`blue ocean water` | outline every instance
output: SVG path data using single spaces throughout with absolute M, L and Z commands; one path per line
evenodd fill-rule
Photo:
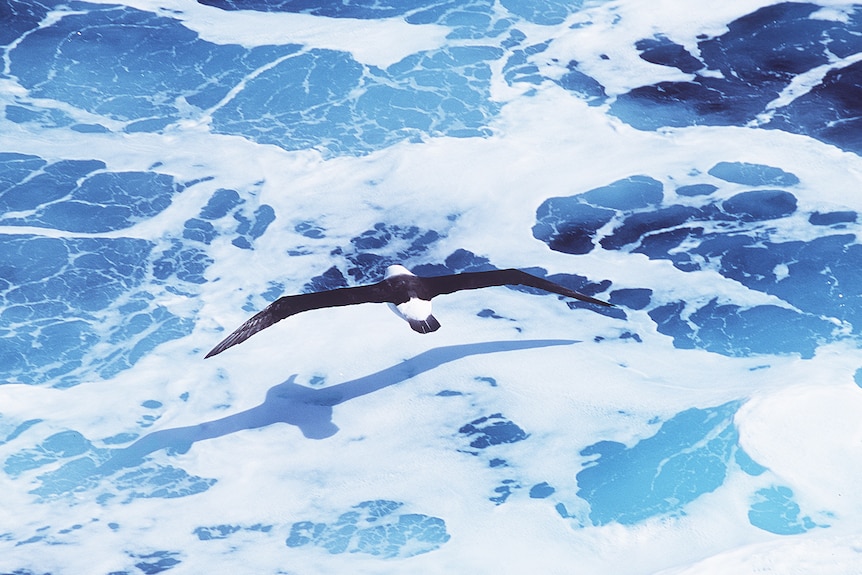
M 185 573 L 250 568 L 259 573 L 533 571 L 564 574 L 575 563 L 589 573 L 709 572 L 710 562 L 753 573 L 766 544 L 778 549 L 817 539 L 834 560 L 823 573 L 855 573 L 862 500 L 850 490 L 862 468 L 856 420 L 838 417 L 862 403 L 862 251 L 859 241 L 862 169 L 862 5 L 744 0 L 715 9 L 671 3 L 649 10 L 635 1 L 412 0 L 408 2 L 236 0 L 93 2 L 0 0 L 0 464 L 9 499 L 0 518 L 0 571 L 7 573 Z M 602 310 L 525 288 L 497 289 L 434 304 L 444 329 L 426 337 L 409 333 L 377 309 L 292 319 L 205 363 L 202 355 L 241 321 L 279 296 L 376 282 L 393 262 L 426 276 L 515 266 L 616 305 Z M 542 558 L 523 558 L 539 541 L 548 546 Z

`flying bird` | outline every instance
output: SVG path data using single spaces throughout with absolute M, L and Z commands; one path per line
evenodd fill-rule
M 387 303 L 394 312 L 407 321 L 412 329 L 419 333 L 429 333 L 437 330 L 441 325 L 432 314 L 431 301 L 436 296 L 464 290 L 507 285 L 520 285 L 536 288 L 597 305 L 608 306 L 612 304 L 578 293 L 560 285 L 517 269 L 507 269 L 464 273 L 430 277 L 419 277 L 400 265 L 392 265 L 387 268 L 383 281 L 369 285 L 341 288 L 326 291 L 283 296 L 249 319 L 204 356 L 208 358 L 244 341 L 256 333 L 287 317 L 309 310 L 366 303 Z

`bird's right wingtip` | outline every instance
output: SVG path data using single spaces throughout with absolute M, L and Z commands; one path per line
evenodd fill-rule
M 584 302 L 599 305 L 605 307 L 616 307 L 615 305 L 609 302 L 581 294 L 580 293 L 576 299 Z
M 204 359 L 212 357 L 219 354 L 237 343 L 233 337 L 234 334 L 230 334 L 232 335 L 222 341 L 205 355 Z
M 204 359 L 206 359 L 214 356 L 220 353 L 221 353 L 222 349 L 221 348 L 220 350 L 218 346 L 208 352 L 204 357 Z

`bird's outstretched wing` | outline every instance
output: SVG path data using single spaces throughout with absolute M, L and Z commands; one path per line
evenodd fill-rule
M 446 294 L 461 290 L 507 285 L 521 285 L 540 289 L 593 304 L 612 307 L 612 304 L 579 293 L 543 278 L 537 277 L 517 269 L 504 269 L 479 272 L 470 272 L 444 276 L 423 278 L 430 297 L 442 294 Z
M 316 309 L 366 303 L 383 303 L 387 301 L 385 290 L 381 289 L 381 283 L 370 285 L 336 289 L 328 291 L 286 296 L 280 298 L 249 319 L 211 350 L 204 358 L 208 358 L 218 354 L 227 349 L 244 341 L 256 333 L 287 317 L 306 311 Z

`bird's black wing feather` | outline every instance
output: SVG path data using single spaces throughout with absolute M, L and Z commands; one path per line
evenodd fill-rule
M 207 358 L 218 354 L 227 349 L 244 341 L 256 333 L 287 317 L 303 312 L 321 308 L 343 306 L 365 303 L 382 303 L 388 301 L 385 290 L 381 289 L 381 283 L 371 285 L 343 288 L 328 291 L 286 296 L 280 298 L 249 319 L 222 341 L 205 356 Z
M 471 272 L 445 276 L 422 278 L 430 297 L 466 289 L 477 289 L 486 287 L 508 285 L 521 285 L 540 289 L 589 303 L 605 306 L 613 306 L 608 303 L 574 291 L 546 279 L 537 277 L 517 269 L 504 269 L 479 272 Z

